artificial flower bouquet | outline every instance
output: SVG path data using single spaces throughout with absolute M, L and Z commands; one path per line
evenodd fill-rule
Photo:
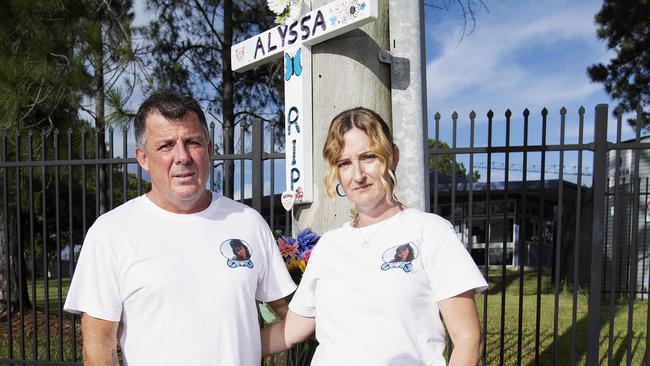
M 311 230 L 307 228 L 303 230 L 295 237 L 282 236 L 277 239 L 277 243 L 281 254 L 287 268 L 292 278 L 297 285 L 300 281 L 307 265 L 312 251 L 314 247 L 320 238 L 320 235 L 311 231 Z
M 313 232 L 308 228 L 299 232 L 295 238 L 293 237 L 282 236 L 277 239 L 277 243 L 281 254 L 288 270 L 295 283 L 298 284 L 300 281 L 310 258 L 312 250 L 320 238 L 319 234 Z M 289 366 L 308 366 L 310 363 L 318 343 L 315 340 L 311 339 L 303 343 L 297 345 L 287 351 L 286 356 L 286 364 Z

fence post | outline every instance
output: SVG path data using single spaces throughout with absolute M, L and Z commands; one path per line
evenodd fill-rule
M 257 118 L 253 120 L 252 127 L 252 207 L 262 215 L 263 180 L 263 161 L 262 159 L 264 146 L 263 145 L 263 123 L 261 119 Z
M 590 282 L 588 306 L 587 366 L 595 366 L 599 364 L 600 306 L 602 291 L 602 261 L 603 243 L 605 186 L 607 174 L 606 170 L 607 150 L 607 128 L 608 104 L 598 104 L 595 109 L 594 153 L 593 158 L 593 201 L 591 263 Z

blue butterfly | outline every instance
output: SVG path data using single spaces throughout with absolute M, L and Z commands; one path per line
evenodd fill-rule
M 285 53 L 285 81 L 289 81 L 292 75 L 300 76 L 302 72 L 301 59 L 301 49 L 300 47 L 292 58 L 288 53 Z
M 331 18 L 330 16 L 330 22 L 332 26 L 336 25 L 337 19 L 337 18 L 334 14 Z
M 359 11 L 363 11 L 365 9 L 366 3 L 364 2 L 362 3 L 357 4 L 357 6 Z

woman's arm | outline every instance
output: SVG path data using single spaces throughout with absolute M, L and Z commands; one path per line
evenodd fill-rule
M 443 300 L 438 303 L 444 322 L 454 346 L 449 363 L 449 366 L 469 365 L 474 366 L 478 364 L 482 353 L 483 347 L 479 322 L 474 299 L 474 289 L 448 299 Z
M 261 330 L 262 348 L 262 357 L 284 351 L 299 343 L 304 341 L 314 333 L 315 327 L 315 322 L 314 318 L 300 316 L 289 310 L 283 320 L 266 327 Z

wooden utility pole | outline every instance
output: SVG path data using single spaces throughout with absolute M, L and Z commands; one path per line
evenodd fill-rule
M 389 49 L 389 33 L 388 0 L 378 0 L 379 10 L 377 20 L 359 28 L 322 43 L 312 46 L 313 134 L 314 203 L 294 207 L 294 233 L 307 227 L 321 234 L 339 226 L 349 219 L 352 206 L 347 198 L 337 197 L 333 200 L 328 197 L 323 183 L 323 179 L 327 166 L 322 156 L 322 148 L 331 119 L 342 111 L 354 107 L 361 106 L 369 108 L 377 112 L 387 121 L 391 120 L 391 99 L 390 66 L 379 62 L 378 51 Z M 331 2 L 326 0 L 312 0 L 312 10 Z

